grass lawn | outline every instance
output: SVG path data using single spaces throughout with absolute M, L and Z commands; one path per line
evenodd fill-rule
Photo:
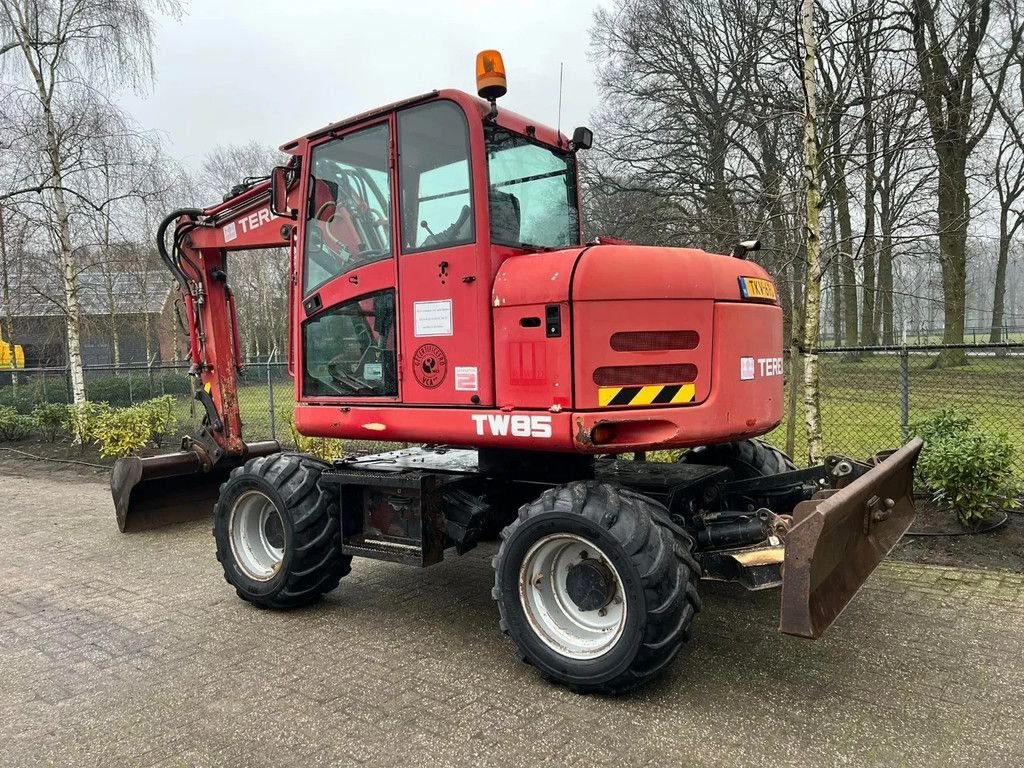
M 821 399 L 823 432 L 827 451 L 863 458 L 878 450 L 895 447 L 902 443 L 900 418 L 901 386 L 898 355 L 875 355 L 856 360 L 845 360 L 838 356 L 821 356 Z M 978 425 L 988 430 L 1007 433 L 1019 449 L 1018 467 L 1024 477 L 1024 420 L 1021 416 L 1021 405 L 1024 401 L 1024 358 L 973 357 L 964 367 L 928 370 L 932 355 L 911 355 L 909 359 L 909 421 L 911 426 L 943 408 L 954 408 L 973 417 Z M 806 463 L 806 442 L 803 432 L 803 406 L 798 403 L 794 457 L 798 463 Z M 767 437 L 774 444 L 784 448 L 786 440 L 786 422 Z

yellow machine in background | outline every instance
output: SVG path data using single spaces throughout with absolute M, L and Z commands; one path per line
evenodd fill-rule
M 19 345 L 14 345 L 14 360 L 12 365 L 11 354 L 11 348 L 8 342 L 4 339 L 2 327 L 0 330 L 0 370 L 11 368 L 25 368 L 25 360 L 23 347 Z

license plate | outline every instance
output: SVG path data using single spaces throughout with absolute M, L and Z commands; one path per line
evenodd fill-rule
M 777 301 L 777 293 L 775 285 L 769 280 L 760 278 L 750 277 L 740 277 L 739 281 L 742 298 L 750 300 L 773 301 Z

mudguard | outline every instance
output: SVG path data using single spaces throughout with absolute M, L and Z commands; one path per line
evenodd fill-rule
M 821 492 L 796 506 L 793 513 L 793 524 L 785 538 L 780 628 L 783 633 L 814 639 L 820 637 L 843 611 L 873 571 L 895 546 L 914 520 L 913 478 L 915 465 L 924 442 L 916 437 L 845 487 Z

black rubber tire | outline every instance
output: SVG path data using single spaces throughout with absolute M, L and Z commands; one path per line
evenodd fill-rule
M 757 439 L 747 439 L 734 442 L 705 446 L 688 451 L 680 458 L 680 462 L 708 465 L 726 466 L 732 470 L 737 480 L 743 480 L 769 476 L 797 469 L 792 460 L 784 453 L 765 441 Z
M 702 572 L 692 553 L 693 541 L 687 533 L 672 523 L 664 506 L 633 491 L 594 481 L 578 481 L 544 491 L 538 499 L 521 507 L 517 520 L 503 530 L 501 544 L 493 563 L 496 573 L 493 595 L 498 604 L 501 631 L 514 641 L 521 659 L 537 668 L 547 680 L 565 685 L 577 692 L 621 693 L 641 685 L 667 666 L 690 635 L 695 616 L 702 606 L 695 586 Z M 519 597 L 519 575 L 523 560 L 533 543 L 549 533 L 570 532 L 588 539 L 605 553 L 620 575 L 627 603 L 626 626 L 621 639 L 600 657 L 583 660 L 569 658 L 546 645 L 530 626 Z
M 336 496 L 319 485 L 320 472 L 329 465 L 307 456 L 280 453 L 252 459 L 234 470 L 221 488 L 215 511 L 213 534 L 216 541 L 217 557 L 223 568 L 226 581 L 234 587 L 239 597 L 259 607 L 284 610 L 308 605 L 319 600 L 323 594 L 336 588 L 341 578 L 350 572 L 352 558 L 341 553 L 339 508 Z M 231 544 L 229 524 L 232 507 L 241 494 L 255 488 L 274 502 L 281 519 L 284 538 L 284 555 L 279 570 L 267 581 L 254 580 L 237 563 Z

